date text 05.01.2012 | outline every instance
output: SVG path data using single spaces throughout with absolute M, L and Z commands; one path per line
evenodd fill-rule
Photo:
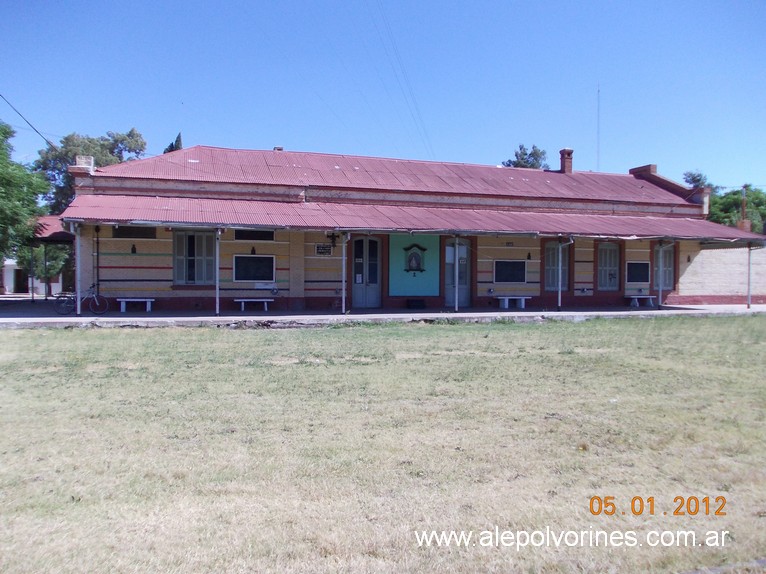
M 605 515 L 609 516 L 616 515 L 663 515 L 684 516 L 725 516 L 726 497 L 722 496 L 713 497 L 707 496 L 702 497 L 692 496 L 676 496 L 666 511 L 655 507 L 655 496 L 645 497 L 637 496 L 621 501 L 617 501 L 615 496 L 592 496 L 590 500 L 589 509 L 592 515 Z

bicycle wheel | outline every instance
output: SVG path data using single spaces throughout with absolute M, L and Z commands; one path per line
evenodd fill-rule
M 54 309 L 58 314 L 63 315 L 69 314 L 73 312 L 75 308 L 75 298 L 71 295 L 61 294 L 56 297 L 54 304 Z
M 107 312 L 109 306 L 106 298 L 100 295 L 93 295 L 89 300 L 89 308 L 92 313 L 99 315 L 101 315 Z

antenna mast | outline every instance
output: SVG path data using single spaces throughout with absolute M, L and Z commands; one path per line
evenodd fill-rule
M 596 171 L 600 173 L 600 82 L 597 86 L 597 148 L 597 162 Z

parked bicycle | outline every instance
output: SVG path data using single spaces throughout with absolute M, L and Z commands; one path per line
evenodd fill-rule
M 108 300 L 96 292 L 96 284 L 94 283 L 89 288 L 81 300 L 81 306 L 87 301 L 89 310 L 93 313 L 99 315 L 106 313 L 109 307 Z M 54 308 L 57 313 L 63 315 L 70 314 L 75 310 L 77 301 L 75 293 L 60 293 L 56 298 L 54 302 Z

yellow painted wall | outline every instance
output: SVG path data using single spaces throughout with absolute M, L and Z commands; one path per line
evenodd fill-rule
M 536 296 L 540 294 L 541 271 L 540 266 L 540 242 L 537 238 L 525 237 L 501 237 L 479 236 L 477 240 L 477 279 L 476 292 L 478 296 Z M 495 260 L 507 260 L 526 261 L 526 283 L 497 283 L 494 279 L 494 264 Z M 488 289 L 493 289 L 495 293 L 489 293 Z
M 635 241 L 626 241 L 625 246 L 625 254 L 624 261 L 621 261 L 622 268 L 621 271 L 622 277 L 626 279 L 626 266 L 627 262 L 651 262 L 651 242 L 648 240 L 637 240 Z M 642 283 L 625 283 L 624 289 L 625 295 L 647 294 L 650 289 L 653 271 L 650 267 L 650 282 Z
M 594 260 L 595 256 L 594 247 L 594 241 L 591 239 L 576 239 L 574 246 L 574 292 L 576 296 L 592 296 L 594 292 Z
M 99 237 L 99 272 L 101 293 L 109 297 L 135 297 L 148 296 L 175 297 L 210 297 L 210 285 L 201 286 L 196 290 L 193 285 L 174 288 L 173 275 L 173 230 L 166 228 L 156 228 L 156 239 L 123 238 L 112 238 L 111 226 L 101 226 Z M 220 252 L 219 281 L 222 297 L 243 297 L 268 294 L 275 285 L 281 290 L 279 296 L 286 296 L 290 293 L 291 265 L 291 232 L 279 230 L 275 232 L 274 241 L 249 241 L 235 240 L 234 230 L 228 229 L 221 234 L 219 248 Z M 254 251 L 256 255 L 274 256 L 276 267 L 275 282 L 233 282 L 234 255 L 250 255 Z M 95 281 L 96 249 L 93 226 L 85 226 L 81 231 L 81 259 L 82 289 L 86 288 Z M 131 253 L 134 245 L 136 253 Z
M 305 281 L 304 292 L 306 297 L 332 297 L 340 294 L 342 283 L 342 238 L 337 238 L 336 247 L 331 249 L 331 255 L 317 254 L 317 245 L 325 246 L 331 243 L 323 232 L 305 232 L 303 246 L 304 264 L 304 275 Z M 351 261 L 346 261 L 349 266 Z

